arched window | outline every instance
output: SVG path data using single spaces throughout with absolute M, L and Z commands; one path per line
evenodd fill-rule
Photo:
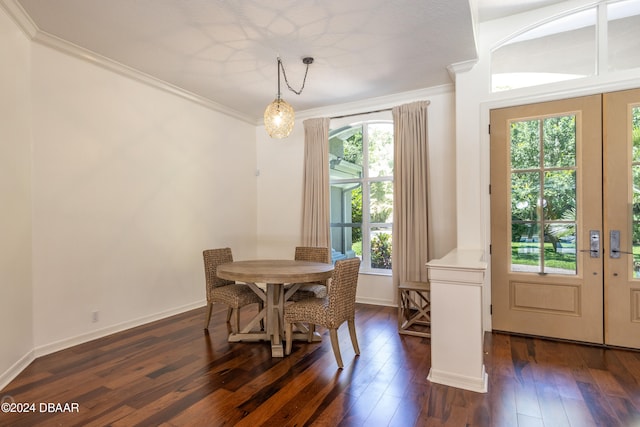
M 597 5 L 580 10 L 539 23 L 505 40 L 492 50 L 491 59 L 492 92 L 496 92 L 580 78 L 640 67 L 640 53 L 638 42 L 640 38 L 640 0 L 626 0 L 622 1 L 602 1 Z

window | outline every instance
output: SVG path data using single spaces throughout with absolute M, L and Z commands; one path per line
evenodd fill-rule
M 573 79 L 595 75 L 597 71 L 596 44 L 596 34 L 597 8 L 592 8 L 561 17 L 530 29 L 512 38 L 493 51 L 491 60 L 492 74 L 492 88 L 494 92 Z
M 369 121 L 350 125 L 330 131 L 329 140 L 329 150 L 332 258 L 333 261 L 345 258 L 358 257 L 362 259 L 361 270 L 366 272 L 391 273 L 391 263 L 393 206 L 393 123 L 389 121 Z
M 612 71 L 632 69 L 640 67 L 640 59 L 637 42 L 640 36 L 640 1 L 634 0 L 628 0 L 626 1 L 612 3 L 607 5 L 608 56 L 608 70 Z
M 600 0 L 596 4 L 532 26 L 502 42 L 492 50 L 491 60 L 492 92 L 515 89 L 633 69 L 640 67 L 640 58 L 637 53 L 637 41 L 640 34 L 640 0 L 610 1 Z
M 576 114 L 510 122 L 511 188 L 511 271 L 576 275 L 577 271 L 576 241 L 577 233 L 576 201 L 578 197 L 577 180 L 577 143 Z

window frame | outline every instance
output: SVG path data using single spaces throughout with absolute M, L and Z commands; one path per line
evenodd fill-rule
M 369 177 L 369 164 L 370 126 L 381 124 L 391 126 L 391 132 L 393 136 L 393 118 L 371 118 L 356 121 L 330 130 L 330 138 L 332 131 L 344 130 L 346 127 L 351 128 L 362 127 L 362 176 L 358 178 L 331 178 L 331 171 L 329 175 L 329 187 L 338 184 L 360 184 L 362 189 L 362 222 L 358 223 L 348 222 L 330 222 L 330 228 L 338 227 L 345 228 L 361 228 L 362 239 L 361 273 L 384 275 L 391 275 L 393 269 L 371 268 L 371 250 L 372 230 L 376 228 L 388 229 L 391 236 L 393 236 L 393 214 L 391 218 L 391 222 L 381 223 L 371 221 L 371 184 L 378 182 L 391 182 L 393 192 L 394 168 L 391 169 L 391 175 Z M 396 142 L 392 139 L 392 145 Z

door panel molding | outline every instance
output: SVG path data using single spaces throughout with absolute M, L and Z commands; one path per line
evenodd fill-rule
M 640 168 L 640 156 L 637 151 L 640 145 L 640 141 L 636 141 L 636 157 L 634 161 L 633 121 L 632 114 L 636 113 L 636 120 L 640 120 L 640 89 L 605 93 L 603 97 L 603 118 L 604 128 L 603 137 L 605 178 L 604 183 L 604 228 L 607 235 L 613 230 L 620 230 L 620 253 L 613 257 L 608 254 L 605 258 L 604 284 L 605 300 L 605 344 L 624 347 L 640 348 L 640 276 L 634 277 L 635 264 L 640 261 L 640 253 L 634 256 L 631 252 L 640 251 L 640 236 L 634 236 L 633 225 L 639 226 L 639 218 L 633 221 L 634 214 L 640 217 L 640 202 L 638 195 L 640 182 L 634 183 L 633 168 Z
M 492 287 L 493 327 L 497 330 L 589 342 L 619 347 L 640 348 L 640 88 L 590 96 L 491 110 L 491 187 Z M 555 274 L 553 269 L 545 270 L 543 257 L 537 261 L 540 267 L 530 268 L 520 262 L 515 269 L 511 265 L 512 250 L 523 246 L 515 242 L 512 224 L 528 224 L 529 233 L 539 237 L 532 245 L 540 253 L 547 253 L 546 233 L 540 231 L 545 225 L 545 205 L 539 202 L 537 214 L 530 213 L 532 220 L 514 220 L 514 209 L 512 184 L 538 186 L 538 199 L 547 202 L 547 182 L 538 175 L 540 185 L 511 166 L 510 122 L 527 119 L 541 120 L 565 112 L 575 112 L 576 128 L 576 210 L 575 217 L 577 274 Z M 600 233 L 598 257 L 591 257 L 589 242 L 591 229 Z M 546 148 L 540 143 L 539 174 L 545 174 L 544 156 Z M 536 173 L 534 166 L 525 173 Z M 534 241 L 529 234 L 523 241 Z M 531 256 L 536 260 L 534 248 Z M 519 251 L 516 258 L 523 259 Z M 515 144 L 522 142 L 514 137 Z M 511 176 L 520 177 L 515 182 Z M 617 243 L 619 248 L 610 247 Z
M 590 230 L 598 230 L 602 235 L 602 130 L 601 95 L 588 96 L 491 110 L 491 183 L 492 287 L 492 329 L 595 343 L 603 343 L 603 282 L 602 247 L 597 258 L 590 257 Z M 575 122 L 575 199 L 574 238 L 575 268 L 560 274 L 553 268 L 545 266 L 547 225 L 564 219 L 541 213 L 554 200 L 552 195 L 547 197 L 547 179 L 556 169 L 553 163 L 547 166 L 546 153 L 553 150 L 553 141 L 545 140 L 546 120 L 570 116 Z M 524 121 L 540 122 L 538 162 L 525 139 L 523 153 L 532 153 L 529 161 L 521 161 L 526 166 L 512 168 L 511 142 L 513 125 Z M 527 271 L 520 263 L 512 268 L 512 250 L 522 250 L 522 240 L 540 248 L 537 253 L 545 253 L 538 262 L 541 273 Z M 524 211 L 535 202 L 537 212 L 530 211 L 523 224 L 534 226 L 533 235 L 539 233 L 537 240 L 531 235 L 520 237 L 513 234 L 513 212 L 514 206 Z M 512 199 L 512 184 L 535 187 L 535 176 L 531 180 L 522 174 L 540 171 L 538 177 L 542 190 L 533 189 L 532 195 L 522 203 Z M 555 243 L 551 252 L 559 253 L 559 245 Z M 535 191 L 541 191 L 541 196 L 536 199 Z M 513 182 L 514 176 L 524 178 Z M 534 133 L 536 124 L 532 123 L 531 128 Z M 515 143 L 522 145 L 522 141 L 514 139 Z M 562 152 L 558 158 L 563 161 Z
M 580 316 L 580 286 L 574 285 L 543 284 L 537 283 L 516 282 L 511 281 L 511 287 L 512 301 L 511 308 L 514 310 L 519 310 L 539 313 L 558 314 Z

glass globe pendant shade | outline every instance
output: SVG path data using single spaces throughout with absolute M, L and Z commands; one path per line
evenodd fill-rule
M 264 114 L 264 122 L 266 130 L 270 137 L 275 138 L 284 138 L 290 135 L 293 128 L 295 119 L 295 114 L 293 109 L 289 103 L 278 97 L 270 104 L 267 107 Z

